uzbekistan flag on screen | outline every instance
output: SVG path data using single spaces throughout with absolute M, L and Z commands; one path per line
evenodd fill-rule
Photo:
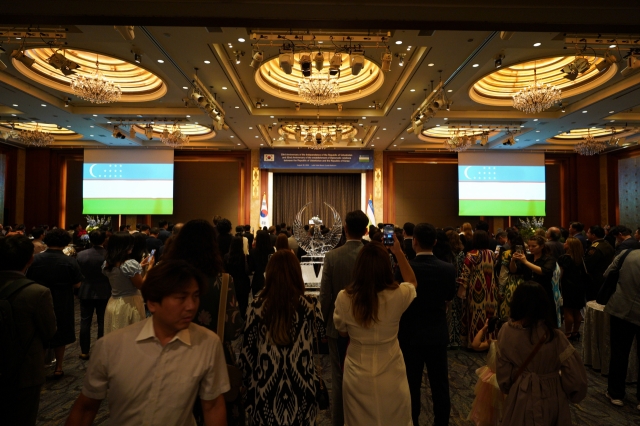
M 85 151 L 85 162 L 83 166 L 83 214 L 173 214 L 173 182 L 174 174 L 173 155 L 167 158 L 165 163 L 163 158 L 135 158 L 130 152 L 120 160 L 136 162 L 117 162 L 112 151 L 103 152 L 102 160 L 93 156 L 88 156 Z
M 497 165 L 458 165 L 459 193 L 459 215 L 464 216 L 482 216 L 486 215 L 499 216 L 545 216 L 545 167 L 522 165 L 515 166 Z

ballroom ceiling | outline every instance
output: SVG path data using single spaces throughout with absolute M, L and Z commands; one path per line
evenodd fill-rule
M 294 12 L 287 9 L 279 18 L 271 13 L 258 25 L 256 13 L 266 7 L 264 2 L 242 2 L 244 9 L 234 12 L 219 3 L 221 16 L 205 25 L 202 18 L 215 13 L 207 9 L 200 18 L 188 19 L 196 2 L 184 2 L 186 9 L 179 9 L 176 2 L 167 1 L 155 21 L 137 12 L 142 2 L 132 1 L 128 23 L 135 23 L 132 41 L 105 23 L 122 24 L 122 16 L 99 13 L 105 2 L 97 1 L 95 10 L 82 17 L 60 12 L 35 17 L 43 24 L 24 24 L 29 17 L 10 9 L 0 25 L 5 70 L 0 72 L 0 134 L 9 144 L 22 145 L 9 134 L 12 123 L 17 131 L 40 123 L 40 130 L 52 131 L 55 147 L 162 147 L 159 137 L 164 129 L 179 126 L 192 137 L 185 149 L 203 148 L 219 150 L 304 147 L 305 135 L 324 128 L 333 135 L 332 150 L 349 147 L 398 151 L 441 151 L 453 131 L 474 137 L 473 150 L 500 149 L 568 151 L 588 133 L 604 141 L 615 135 L 619 143 L 609 150 L 636 145 L 640 136 L 640 67 L 626 70 L 629 50 L 640 48 L 640 34 L 615 33 L 616 23 L 607 16 L 602 18 L 602 30 L 592 23 L 603 10 L 585 7 L 582 16 L 575 15 L 577 8 L 557 9 L 545 3 L 536 18 L 528 17 L 525 2 L 510 2 L 520 19 L 510 23 L 497 1 L 490 8 L 466 9 L 458 20 L 449 6 L 432 7 L 443 20 L 427 24 L 405 19 L 411 15 L 410 5 L 423 12 L 421 4 L 410 1 L 399 6 L 403 13 L 394 15 L 386 3 L 368 2 L 380 9 L 352 21 L 342 13 L 331 26 L 284 28 L 282 20 Z M 324 106 L 309 105 L 297 95 L 297 83 L 301 78 L 299 59 L 306 50 L 314 58 L 320 51 L 325 74 L 336 51 L 341 55 L 339 96 Z M 56 52 L 80 65 L 79 74 L 91 74 L 97 59 L 104 76 L 120 85 L 123 95 L 117 103 L 95 104 L 77 97 L 69 85 L 70 78 L 46 62 Z M 512 107 L 511 95 L 533 82 L 533 69 L 537 81 L 553 84 L 562 90 L 562 101 L 537 114 L 527 114 Z M 441 86 L 449 108 L 442 107 L 417 131 L 409 132 L 416 110 Z M 190 96 L 195 87 L 212 95 L 217 112 L 224 117 L 225 128 L 214 128 L 211 116 Z M 293 73 L 287 74 L 279 67 L 279 53 L 284 43 L 294 45 Z M 586 59 L 585 71 L 571 81 L 561 69 L 578 58 Z M 303 23 L 318 6 L 338 7 L 336 2 L 311 2 L 298 10 Z M 353 76 L 348 54 L 364 50 L 362 72 Z M 9 55 L 17 48 L 36 61 L 31 68 Z M 250 67 L 254 49 L 263 52 L 261 65 Z M 381 13 L 386 10 L 391 18 L 381 28 Z M 384 53 L 392 53 L 388 72 L 383 60 Z M 619 28 L 630 28 L 626 14 L 619 22 Z M 480 19 L 493 9 L 496 21 Z M 165 9 L 176 10 L 175 25 Z M 329 17 L 320 13 L 317 21 L 325 25 Z M 116 125 L 124 138 L 112 136 Z M 606 57 L 614 56 L 617 62 L 606 64 Z M 624 1 L 618 11 L 629 13 Z M 515 145 L 503 145 L 512 135 Z M 346 2 L 343 12 L 356 5 Z M 295 3 L 276 2 L 286 8 Z M 312 61 L 312 75 L 319 74 Z M 483 131 L 488 138 L 480 145 Z M 554 22 L 564 16 L 566 23 Z

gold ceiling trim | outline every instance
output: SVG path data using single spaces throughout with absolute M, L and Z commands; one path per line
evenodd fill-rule
M 212 128 L 197 124 L 193 124 L 177 123 L 183 135 L 188 135 L 191 141 L 202 141 L 211 139 L 216 136 L 216 132 Z M 164 130 L 167 129 L 170 133 L 172 130 L 173 124 L 152 124 L 154 138 L 159 139 Z M 133 127 L 136 133 L 141 135 L 145 139 L 145 128 L 146 124 L 135 124 Z
M 336 128 L 339 127 L 343 130 L 341 140 L 346 142 L 348 138 L 356 137 L 359 129 L 351 125 L 337 124 L 330 124 L 308 125 L 300 124 L 301 135 L 303 139 L 310 131 L 313 136 L 319 131 L 325 133 L 328 129 L 328 133 L 335 137 L 336 133 Z M 293 124 L 291 125 L 286 125 L 282 126 L 278 129 L 278 133 L 283 136 L 287 136 L 291 140 L 295 140 L 295 136 L 298 125 Z
M 12 124 L 15 131 L 31 131 L 36 130 L 36 126 L 38 126 L 38 130 L 46 133 L 50 133 L 54 138 L 56 140 L 71 140 L 80 139 L 84 136 L 64 127 L 59 127 L 57 124 L 33 122 L 16 122 L 12 123 L 8 122 L 0 123 L 0 125 L 3 129 L 12 130 Z
M 339 96 L 335 103 L 343 103 L 367 97 L 374 93 L 381 88 L 384 82 L 384 75 L 380 67 L 365 56 L 363 68 L 357 76 L 352 75 L 347 52 L 342 54 L 342 65 L 340 70 L 339 85 Z M 301 53 L 295 53 L 295 65 L 291 74 L 286 74 L 279 66 L 279 59 L 278 55 L 264 62 L 255 74 L 255 80 L 260 89 L 273 96 L 294 102 L 306 103 L 298 94 L 298 81 L 304 78 L 302 74 L 299 62 Z M 323 52 L 325 57 L 322 73 L 327 73 L 330 65 L 329 61 L 334 52 Z M 311 73 L 316 74 L 321 73 L 313 67 Z
M 452 126 L 439 126 L 423 130 L 418 136 L 419 140 L 429 143 L 434 143 L 441 144 L 452 136 L 457 132 L 461 136 L 465 134 L 472 137 L 479 139 L 483 132 L 489 132 L 489 136 L 490 138 L 498 134 L 504 130 L 487 127 L 483 129 L 478 127 Z
M 66 49 L 58 51 L 69 60 L 79 64 L 80 68 L 75 70 L 77 74 L 92 75 L 96 69 L 96 59 L 98 60 L 101 73 L 109 80 L 119 85 L 122 91 L 122 95 L 119 102 L 144 102 L 156 100 L 164 96 L 167 92 L 167 86 L 161 78 L 136 64 L 121 59 L 90 51 L 75 49 Z M 47 47 L 41 48 L 25 49 L 25 55 L 35 60 L 31 68 L 12 58 L 13 66 L 22 74 L 32 80 L 45 86 L 73 95 L 74 93 L 70 86 L 71 76 L 66 76 L 59 70 L 53 67 L 47 62 L 48 58 L 59 50 Z
M 589 56 L 584 56 L 590 63 L 589 69 L 580 75 L 573 81 L 566 78 L 562 68 L 575 60 L 575 56 L 562 56 L 535 59 L 501 68 L 476 81 L 469 89 L 469 95 L 472 100 L 481 104 L 495 106 L 513 106 L 513 100 L 512 95 L 524 88 L 534 83 L 534 69 L 536 80 L 541 83 L 555 86 L 562 91 L 562 98 L 566 99 L 591 90 L 604 84 L 616 75 L 618 68 L 616 64 L 611 64 L 603 73 L 597 70 L 596 65 L 605 60 L 601 57 Z
M 565 145 L 573 145 L 584 140 L 589 134 L 597 140 L 605 141 L 609 139 L 614 135 L 619 138 L 622 137 L 627 137 L 637 132 L 635 130 L 623 127 L 615 127 L 584 128 L 571 129 L 569 132 L 564 132 L 546 140 L 549 143 Z

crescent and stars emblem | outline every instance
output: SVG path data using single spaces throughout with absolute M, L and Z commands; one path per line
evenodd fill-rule
M 92 164 L 89 170 L 89 172 L 90 176 L 96 178 L 94 177 L 98 177 L 93 174 L 93 169 L 96 165 L 97 164 Z

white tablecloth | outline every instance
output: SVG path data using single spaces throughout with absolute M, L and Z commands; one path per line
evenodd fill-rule
M 601 305 L 594 301 L 590 301 L 586 303 L 586 308 L 583 337 L 583 360 L 584 364 L 590 366 L 596 370 L 600 370 L 602 375 L 608 375 L 611 352 L 610 341 L 610 315 L 603 311 L 605 305 Z M 637 381 L 638 373 L 637 343 L 635 338 L 630 353 L 629 362 L 626 380 L 629 384 Z

